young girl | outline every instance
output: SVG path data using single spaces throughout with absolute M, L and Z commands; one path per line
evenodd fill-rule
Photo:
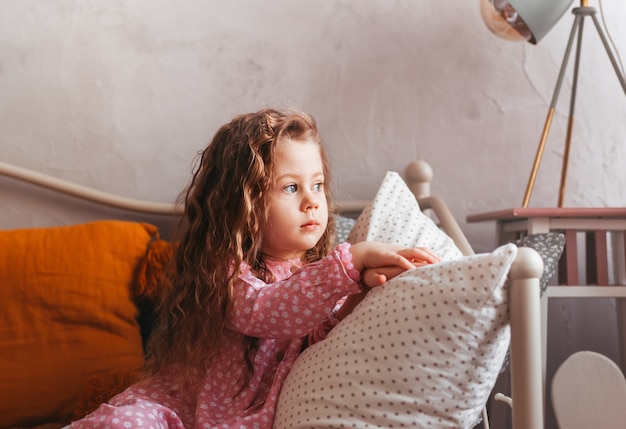
M 75 428 L 109 427 L 128 428 L 271 428 L 279 391 L 293 362 L 306 345 L 319 340 L 358 302 L 362 286 L 374 287 L 405 270 L 439 261 L 428 249 L 408 248 L 372 242 L 333 245 L 334 226 L 329 188 L 330 175 L 327 157 L 321 145 L 315 121 L 307 114 L 266 109 L 259 112 L 238 116 L 220 128 L 210 144 L 203 152 L 184 198 L 184 229 L 175 252 L 175 268 L 169 282 L 169 293 L 160 305 L 158 322 L 151 338 L 144 379 L 118 395 L 86 417 L 71 424 Z

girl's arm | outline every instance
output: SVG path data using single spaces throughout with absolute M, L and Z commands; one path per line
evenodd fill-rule
M 377 286 L 396 275 L 409 269 L 438 262 L 442 259 L 428 248 L 420 247 L 403 247 L 395 244 L 367 241 L 352 244 L 350 251 L 352 254 L 354 267 L 360 272 L 366 269 L 370 269 L 370 273 L 366 279 L 366 284 L 371 287 Z M 381 276 L 377 279 L 372 274 L 378 271 Z
M 304 337 L 319 327 L 326 331 L 323 327 L 330 324 L 334 326 L 332 312 L 338 301 L 344 296 L 360 292 L 361 288 L 357 282 L 358 272 L 349 268 L 349 246 L 340 246 L 324 259 L 304 266 L 295 274 L 284 280 L 268 284 L 257 278 L 245 268 L 235 287 L 233 306 L 229 318 L 229 327 L 250 337 L 288 339 Z
M 333 310 L 339 300 L 343 297 L 361 292 L 361 286 L 357 283 L 359 272 L 363 270 L 365 285 L 371 287 L 378 286 L 388 279 L 408 269 L 438 261 L 438 257 L 426 249 L 418 248 L 404 248 L 395 245 L 373 242 L 362 242 L 351 246 L 346 243 L 341 244 L 325 259 L 303 266 L 299 272 L 284 280 L 268 284 L 252 275 L 248 270 L 244 270 L 236 284 L 232 310 L 229 323 L 231 329 L 252 337 L 263 338 L 289 339 L 303 337 L 309 334 L 311 338 L 318 340 L 357 304 L 364 295 L 349 299 L 346 307 L 339 312 L 340 317 L 335 318 Z

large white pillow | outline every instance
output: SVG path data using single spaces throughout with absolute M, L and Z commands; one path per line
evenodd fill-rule
M 409 271 L 372 290 L 350 315 L 330 332 L 326 339 L 308 348 L 298 357 L 285 382 L 279 399 L 274 429 L 364 427 L 451 428 L 468 428 L 474 425 L 494 385 L 509 344 L 510 332 L 508 326 L 506 277 L 518 248 L 513 244 L 507 244 L 490 253 L 464 257 Z
M 388 174 L 368 214 L 358 219 L 351 240 L 371 239 L 431 247 L 447 260 L 443 262 L 409 271 L 372 290 L 350 315 L 331 331 L 325 340 L 306 349 L 296 361 L 286 380 L 279 399 L 274 424 L 275 429 L 365 427 L 433 427 L 468 428 L 474 425 L 494 385 L 509 344 L 506 278 L 518 248 L 512 243 L 488 253 L 464 257 L 442 231 L 425 216 L 417 216 L 416 227 L 406 218 L 407 212 L 414 212 L 414 198 L 400 177 L 395 174 Z M 390 204 L 401 204 L 395 210 Z

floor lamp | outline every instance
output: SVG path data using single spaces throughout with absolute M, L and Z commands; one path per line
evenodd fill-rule
M 521 207 L 527 207 L 530 199 L 548 135 L 552 122 L 563 79 L 573 45 L 576 39 L 576 48 L 568 124 L 562 165 L 558 207 L 562 207 L 564 198 L 567 172 L 573 126 L 581 46 L 585 18 L 591 18 L 624 91 L 626 95 L 626 81 L 620 69 L 601 26 L 596 16 L 596 9 L 588 6 L 588 0 L 581 0 L 581 7 L 575 7 L 572 11 L 575 17 L 550 106 L 536 154 Z M 507 26 L 515 30 L 515 36 L 508 34 L 504 37 L 510 39 L 516 36 L 535 44 L 558 20 L 564 11 L 562 7 L 571 5 L 571 0 L 566 1 L 516 0 L 484 0 L 481 4 L 481 11 L 485 22 L 492 32 L 502 37 L 496 30 L 502 31 Z

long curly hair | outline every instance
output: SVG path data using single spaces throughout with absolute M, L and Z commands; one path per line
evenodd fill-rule
M 284 138 L 295 140 L 311 139 L 319 143 L 325 179 L 324 187 L 330 213 L 327 229 L 315 247 L 306 251 L 306 263 L 318 260 L 330 253 L 333 243 L 334 209 L 331 203 L 329 162 L 320 140 L 316 122 L 310 115 L 297 111 L 282 111 L 267 108 L 258 112 L 237 116 L 219 129 L 209 145 L 199 156 L 190 183 L 181 196 L 185 208 L 173 260 L 175 265 L 166 279 L 168 292 L 158 307 L 158 318 L 149 343 L 146 368 L 152 375 L 167 366 L 175 366 L 180 375 L 179 387 L 184 390 L 197 387 L 197 369 L 208 369 L 224 345 L 227 318 L 231 309 L 235 283 L 239 275 L 242 262 L 246 262 L 257 276 L 268 279 L 261 254 L 262 228 L 266 221 L 269 191 L 273 183 L 274 158 L 277 142 Z M 239 382 L 239 392 L 245 388 L 252 376 L 256 339 L 246 337 L 244 346 L 245 354 L 242 358 L 242 372 Z

